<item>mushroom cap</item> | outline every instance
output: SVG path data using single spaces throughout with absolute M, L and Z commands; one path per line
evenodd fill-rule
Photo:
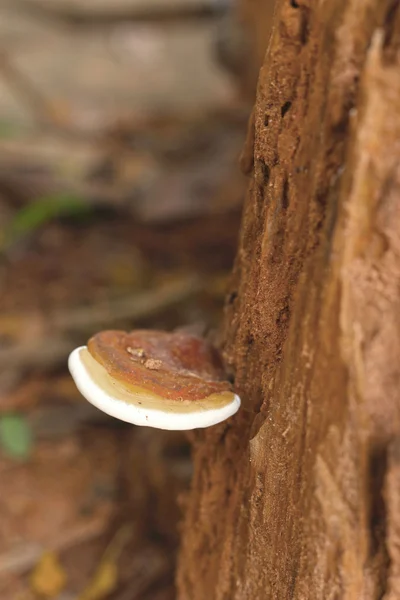
M 226 380 L 221 360 L 217 350 L 203 339 L 180 332 L 172 333 L 140 330 L 135 332 L 107 331 L 97 334 L 89 340 L 88 344 L 73 351 L 69 358 L 69 369 L 79 390 L 88 401 L 109 415 L 134 424 L 173 430 L 184 430 L 206 427 L 219 423 L 236 413 L 240 406 L 240 399 L 232 390 L 231 384 Z

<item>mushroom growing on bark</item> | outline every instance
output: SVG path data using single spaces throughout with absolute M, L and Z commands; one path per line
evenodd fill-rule
M 236 413 L 240 406 L 240 398 L 232 391 L 232 387 L 225 374 L 220 356 L 217 350 L 205 340 L 182 332 L 167 333 L 162 331 L 140 330 L 129 333 L 121 331 L 105 331 L 92 336 L 87 345 L 74 350 L 69 357 L 69 369 L 80 392 L 92 404 L 109 415 L 133 424 L 172 430 L 186 430 L 206 427 L 219 423 Z

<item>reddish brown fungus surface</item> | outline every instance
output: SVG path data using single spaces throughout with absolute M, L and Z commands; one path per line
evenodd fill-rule
M 231 391 L 231 385 L 226 379 L 221 359 L 217 350 L 205 340 L 182 332 L 171 333 L 159 331 L 138 330 L 130 333 L 119 331 L 106 331 L 98 333 L 88 341 L 88 351 L 107 371 L 112 377 L 126 385 L 139 386 L 158 396 L 173 400 L 201 400 L 215 393 Z

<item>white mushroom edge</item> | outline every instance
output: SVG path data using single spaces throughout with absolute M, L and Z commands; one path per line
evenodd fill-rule
M 117 380 L 109 375 L 105 368 L 91 356 L 85 345 L 76 349 L 70 354 L 68 362 L 69 370 L 80 393 L 93 405 L 107 414 L 123 421 L 142 426 L 147 426 L 167 430 L 188 430 L 208 427 L 226 420 L 237 412 L 241 404 L 239 396 L 230 392 L 222 394 L 214 394 L 203 400 L 192 400 L 174 401 L 155 397 L 138 387 L 136 391 L 130 391 Z

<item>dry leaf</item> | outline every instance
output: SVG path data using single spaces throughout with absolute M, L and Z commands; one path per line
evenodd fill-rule
M 42 556 L 33 571 L 30 578 L 31 587 L 36 594 L 45 598 L 53 598 L 59 595 L 66 583 L 66 576 L 56 554 L 52 552 L 45 552 Z
M 118 531 L 106 550 L 93 578 L 89 584 L 79 597 L 79 600 L 102 600 L 115 590 L 118 580 L 118 572 L 117 561 L 122 551 L 132 532 L 132 528 L 126 525 Z
M 116 588 L 118 577 L 118 572 L 116 563 L 111 558 L 106 560 L 102 560 L 91 582 L 79 597 L 79 600 L 101 600 L 109 595 Z

